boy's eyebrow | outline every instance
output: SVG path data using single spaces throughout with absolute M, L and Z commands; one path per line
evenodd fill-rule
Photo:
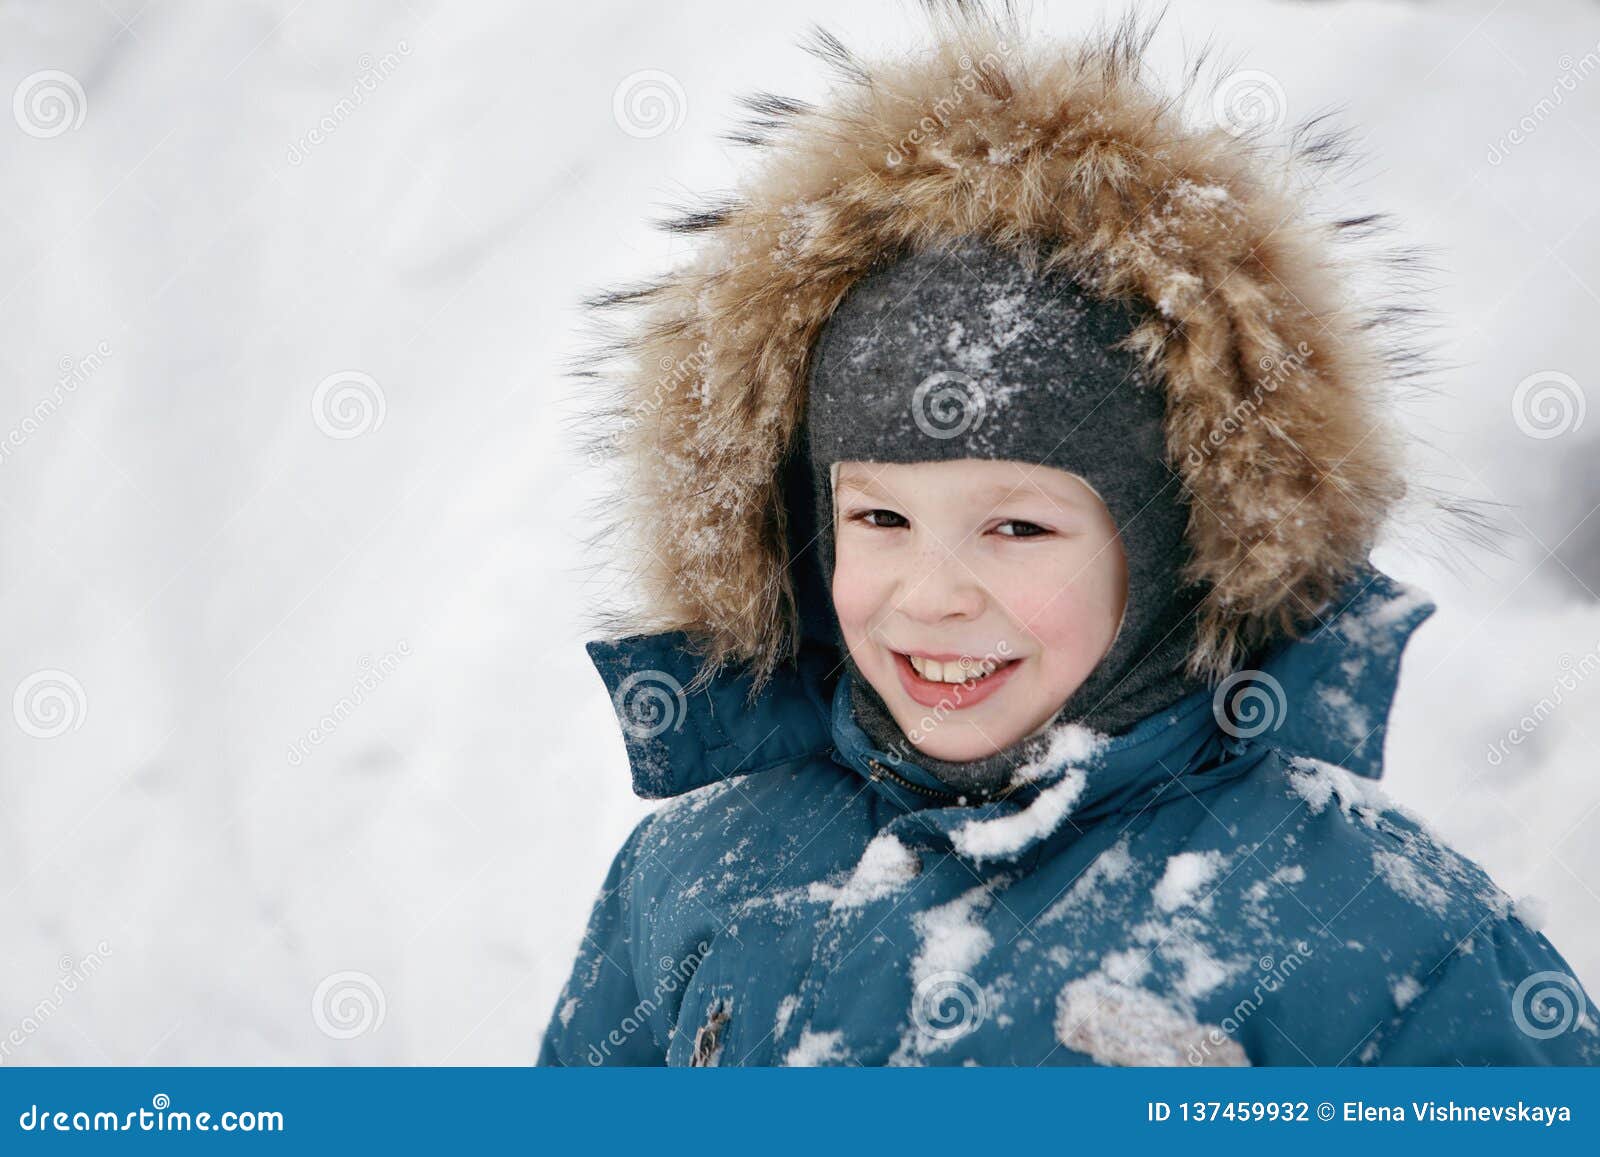
M 836 484 L 837 488 L 849 487 L 857 490 L 870 491 L 875 489 L 876 475 L 868 472 L 858 467 L 848 467 L 841 465 L 838 469 Z
M 1057 485 L 1048 476 L 1040 478 L 1031 476 L 1012 482 L 995 482 L 984 487 L 981 492 L 997 504 L 1013 496 L 1037 496 L 1059 505 L 1074 507 L 1079 506 L 1079 497 L 1076 491 L 1069 487 Z

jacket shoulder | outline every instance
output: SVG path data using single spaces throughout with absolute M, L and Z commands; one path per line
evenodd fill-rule
M 1510 899 L 1479 865 L 1456 852 L 1369 780 L 1326 761 L 1272 752 L 1231 803 L 1242 835 L 1254 829 L 1253 870 L 1239 888 L 1242 923 L 1270 905 L 1279 938 L 1299 944 L 1308 965 L 1297 980 L 1299 1014 L 1279 1025 L 1319 1063 L 1454 1064 L 1593 1063 L 1600 1040 L 1595 1012 L 1577 978 L 1547 939 L 1523 923 Z M 1570 1011 L 1565 1032 L 1540 1036 L 1526 1031 L 1543 1012 L 1562 1020 L 1550 1000 L 1563 996 Z
M 720 930 L 746 912 L 796 910 L 812 886 L 856 862 L 872 837 L 875 823 L 871 792 L 864 792 L 861 780 L 821 755 L 775 770 L 720 780 L 673 798 L 640 821 L 635 834 L 638 883 L 653 920 L 701 925 Z

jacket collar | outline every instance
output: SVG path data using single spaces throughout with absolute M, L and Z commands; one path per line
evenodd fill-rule
M 851 712 L 847 673 L 834 693 L 832 725 L 837 760 L 867 778 L 874 788 L 905 810 L 919 812 L 920 827 L 935 845 L 948 841 L 955 852 L 975 860 L 1016 860 L 1070 824 L 1071 828 L 1141 803 L 1171 788 L 1176 779 L 1241 751 L 1244 745 L 1221 732 L 1213 715 L 1211 691 L 1200 690 L 1116 737 L 1096 736 L 1082 729 L 1063 730 L 1059 750 L 1073 753 L 1038 769 L 1027 784 L 996 800 L 968 800 L 955 796 L 924 768 L 874 748 Z
M 1212 693 L 1196 694 L 1107 744 L 1105 765 L 1129 766 L 1143 759 L 1157 768 L 1202 754 L 1199 739 L 1208 721 L 1216 725 L 1226 749 L 1248 739 L 1291 756 L 1311 756 L 1375 779 L 1381 774 L 1383 744 L 1405 643 L 1436 607 L 1425 595 L 1369 567 L 1356 576 L 1322 612 L 1321 625 L 1298 641 L 1280 645 Z M 757 697 L 744 674 L 723 672 L 702 689 L 689 691 L 701 663 L 689 637 L 679 631 L 589 643 L 587 650 L 605 684 L 622 727 L 636 793 L 644 798 L 665 799 L 732 776 L 790 767 L 837 748 L 841 762 L 866 775 L 857 757 L 870 752 L 870 743 L 846 714 L 843 728 L 838 717 L 838 655 L 831 647 L 807 645 L 796 661 L 780 668 Z M 1137 794 L 1138 773 L 1103 775 L 1079 806 L 1114 806 L 1128 793 Z M 934 798 L 904 791 L 925 811 Z M 925 773 L 901 763 L 894 769 L 909 778 Z
M 1426 594 L 1369 566 L 1356 575 L 1319 614 L 1319 625 L 1297 641 L 1278 646 L 1249 670 L 1236 673 L 1218 687 L 1218 699 L 1238 711 L 1230 727 L 1235 734 L 1256 739 L 1287 757 L 1311 757 L 1375 780 L 1381 777 L 1388 722 L 1398 682 L 1402 656 L 1410 637 L 1438 608 Z
M 702 688 L 693 690 L 701 659 L 684 632 L 669 632 L 587 644 L 586 649 L 611 697 L 628 754 L 635 794 L 648 799 L 668 798 L 734 776 L 788 767 L 825 753 L 830 743 L 825 690 L 837 658 L 830 649 L 806 647 L 797 661 L 776 671 L 759 695 L 751 696 L 752 681 L 742 673 L 720 673 Z

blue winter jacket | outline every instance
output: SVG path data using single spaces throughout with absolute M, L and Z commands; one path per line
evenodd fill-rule
M 620 709 L 637 794 L 671 801 L 638 824 L 614 859 L 540 1049 L 540 1064 L 1427 1065 L 1589 1064 L 1600 1054 L 1599 1017 L 1569 967 L 1544 936 L 1526 926 L 1482 869 L 1449 850 L 1375 789 L 1402 649 L 1434 604 L 1371 569 L 1354 581 L 1315 633 L 1270 651 L 1246 683 L 1194 695 L 1094 749 L 1078 751 L 1011 799 L 975 806 L 950 797 L 927 772 L 875 750 L 852 717 L 833 651 L 814 647 L 749 704 L 747 682 L 731 676 L 684 696 L 697 662 L 676 633 L 591 644 L 589 651 Z M 655 695 L 652 711 L 638 712 L 637 695 Z

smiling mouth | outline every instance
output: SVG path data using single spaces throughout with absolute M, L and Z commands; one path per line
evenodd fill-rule
M 977 659 L 965 656 L 941 656 L 937 658 L 891 651 L 902 686 L 909 697 L 922 706 L 956 710 L 977 705 L 998 691 L 1010 678 L 1021 660 Z
M 1005 661 L 990 659 L 981 660 L 966 656 L 955 659 L 940 660 L 907 653 L 904 657 L 918 676 L 927 681 L 958 684 L 982 680 L 1015 660 Z

